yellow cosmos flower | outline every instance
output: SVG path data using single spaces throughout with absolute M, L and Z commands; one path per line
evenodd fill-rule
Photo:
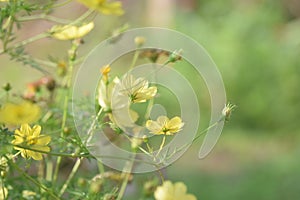
M 120 91 L 125 95 L 129 97 L 131 102 L 134 103 L 139 103 L 144 102 L 152 98 L 156 95 L 157 91 L 157 87 L 149 87 L 149 83 L 146 79 L 142 78 L 139 78 L 135 79 L 133 75 L 130 74 L 128 75 L 129 74 L 125 75 L 121 82 L 121 89 Z
M 197 199 L 194 195 L 190 194 L 186 194 L 187 190 L 187 188 L 185 184 L 181 182 L 176 182 L 178 183 L 173 184 L 169 181 L 165 181 L 162 186 L 157 187 L 157 188 L 154 193 L 154 196 L 156 200 L 197 200 Z
M 79 38 L 81 38 L 90 32 L 94 27 L 94 23 L 92 22 L 89 23 L 81 26 L 67 25 L 63 26 L 57 25 L 53 26 L 50 31 L 52 34 L 50 35 L 54 38 L 61 40 L 71 40 Z
M 100 81 L 98 89 L 98 102 L 101 107 L 106 111 L 110 110 L 111 108 L 111 98 L 113 90 L 116 84 L 118 84 L 120 81 L 118 77 L 115 77 L 112 82 L 108 82 L 107 77 L 103 76 Z
M 146 124 L 146 128 L 152 133 L 158 135 L 164 134 L 167 135 L 173 135 L 181 130 L 184 124 L 181 119 L 180 117 L 175 117 L 171 119 L 165 116 L 159 116 L 156 121 L 151 120 L 147 120 Z
M 15 145 L 14 149 L 19 150 L 21 153 L 22 157 L 26 158 L 30 158 L 31 157 L 35 160 L 41 160 L 42 158 L 42 154 L 38 152 L 34 151 L 35 150 L 46 152 L 50 152 L 50 147 L 46 146 L 50 143 L 51 139 L 51 136 L 40 135 L 41 130 L 41 126 L 37 125 L 36 125 L 32 128 L 27 124 L 22 124 L 20 128 L 20 129 L 15 130 L 15 134 L 14 135 L 15 139 L 12 142 L 13 145 Z M 30 148 L 30 150 L 19 147 L 22 146 Z
M 0 200 L 4 200 L 7 199 L 8 192 L 7 188 L 0 185 Z
M 39 106 L 26 101 L 19 104 L 7 103 L 1 108 L 0 109 L 0 123 L 8 124 L 13 125 L 19 125 L 25 123 L 32 123 L 38 120 L 39 119 L 41 110 Z
M 124 11 L 122 9 L 122 3 L 118 1 L 114 2 L 107 2 L 107 0 L 76 0 L 83 4 L 87 7 L 92 9 L 97 10 L 97 11 L 107 15 L 120 15 L 124 14 Z

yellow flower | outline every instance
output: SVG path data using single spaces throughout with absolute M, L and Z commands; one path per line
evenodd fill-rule
M 81 26 L 67 25 L 63 26 L 57 25 L 53 26 L 50 31 L 52 33 L 51 36 L 57 39 L 62 40 L 71 40 L 79 38 L 81 38 L 90 32 L 94 27 L 94 23 L 92 22 L 89 23 Z
M 102 77 L 99 84 L 98 91 L 98 102 L 99 104 L 105 111 L 109 111 L 111 108 L 111 98 L 113 90 L 116 84 L 118 84 L 120 81 L 118 77 L 115 77 L 113 81 L 112 82 L 108 82 L 107 77 L 103 76 Z
M 165 181 L 162 186 L 157 187 L 157 188 L 154 193 L 155 199 L 158 200 L 197 200 L 197 199 L 194 195 L 190 194 L 186 194 L 187 190 L 187 188 L 185 184 L 181 182 L 176 182 L 178 183 L 173 184 L 169 181 Z
M 146 127 L 151 133 L 159 135 L 163 134 L 168 135 L 173 135 L 181 130 L 184 124 L 179 116 L 178 118 L 177 116 L 171 119 L 165 116 L 159 116 L 156 121 L 151 120 L 147 120 L 146 125 Z
M 127 75 L 129 74 L 125 75 L 121 82 L 121 89 L 120 91 L 125 95 L 129 97 L 131 102 L 134 103 L 139 103 L 144 102 L 149 99 L 153 98 L 156 94 L 157 92 L 157 88 L 153 86 L 154 87 L 149 87 L 149 85 L 148 81 L 143 78 L 141 78 L 135 79 L 132 74 Z
M 35 160 L 41 160 L 43 155 L 39 152 L 33 151 L 35 150 L 39 151 L 48 152 L 50 151 L 50 147 L 47 146 L 51 140 L 51 136 L 40 135 L 41 130 L 41 126 L 37 125 L 33 126 L 33 128 L 32 128 L 27 124 L 22 124 L 20 128 L 20 129 L 15 130 L 15 134 L 14 135 L 15 139 L 12 142 L 13 145 L 15 145 L 14 149 L 19 150 L 21 153 L 22 157 L 26 158 L 30 158 L 31 157 Z M 23 146 L 28 148 L 30 149 L 25 149 L 19 146 Z
M 32 123 L 38 120 L 40 116 L 40 111 L 41 113 L 40 107 L 36 105 L 26 101 L 19 104 L 7 103 L 0 109 L 0 123 L 2 123 L 14 125 L 19 125 L 25 123 Z
M 107 0 L 78 0 L 79 2 L 83 4 L 89 8 L 96 10 L 104 14 L 109 15 L 120 15 L 124 14 L 124 11 L 122 9 L 122 3 L 118 1 L 114 2 L 107 2 Z
M 28 190 L 23 190 L 22 193 L 22 197 L 26 199 L 34 199 L 34 198 L 36 195 L 36 193 L 32 191 Z
M 2 186 L 1 184 L 0 186 L 0 200 L 4 200 L 7 199 L 8 192 L 7 188 Z

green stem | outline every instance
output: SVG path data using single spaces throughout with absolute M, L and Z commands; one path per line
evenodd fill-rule
M 0 54 L 2 54 L 7 51 L 11 49 L 15 49 L 20 47 L 31 43 L 38 40 L 46 37 L 50 35 L 47 33 L 42 33 L 37 35 L 36 35 L 32 37 L 22 41 L 22 42 L 17 43 L 11 47 L 9 48 L 4 49 L 0 51 Z
M 52 181 L 53 166 L 53 163 L 50 158 L 49 158 L 46 163 L 46 180 L 50 182 Z
M 87 133 L 88 138 L 87 139 L 85 142 L 85 146 L 86 145 L 91 141 L 93 134 L 93 133 L 96 123 L 98 120 L 103 110 L 103 108 L 101 108 L 98 112 L 91 125 Z
M 64 135 L 64 130 L 66 125 L 68 110 L 68 105 L 71 93 L 70 86 L 71 88 L 72 79 L 74 64 L 75 56 L 78 46 L 78 44 L 76 44 L 73 42 L 71 49 L 72 51 L 73 49 L 73 54 L 71 55 L 69 55 L 69 70 L 67 76 L 67 84 L 66 86 L 67 90 L 67 94 L 65 95 L 63 109 L 63 114 L 61 128 L 61 132 L 60 136 L 63 137 Z M 55 170 L 53 178 L 53 181 L 56 181 L 58 176 L 59 168 L 61 161 L 62 158 L 59 156 L 57 159 L 56 163 Z
M 52 192 L 54 191 L 49 190 L 48 187 L 47 187 L 41 183 L 30 176 L 16 165 L 16 164 L 11 161 L 9 161 L 10 165 L 12 166 L 26 178 L 40 188 L 46 191 L 49 195 L 53 197 L 54 199 L 58 200 L 61 199 Z
M 136 49 L 133 57 L 133 59 L 129 68 L 130 71 L 135 65 L 137 61 L 139 55 L 139 51 L 137 50 Z
M 197 135 L 193 140 L 192 142 L 196 141 L 200 136 L 204 134 L 209 130 L 217 125 L 225 119 L 226 118 L 222 117 L 220 119 L 205 129 L 198 134 Z
M 55 8 L 63 6 L 71 2 L 73 0 L 66 0 L 65 2 L 59 3 L 52 6 L 52 8 Z
M 69 24 L 71 25 L 78 24 L 76 23 L 80 22 L 84 20 L 91 15 L 94 11 L 95 10 L 90 9 L 87 11 L 75 20 Z
M 59 197 L 61 197 L 64 193 L 68 186 L 70 182 L 79 168 L 79 167 L 81 163 L 82 158 L 78 158 L 75 163 L 73 167 L 71 172 L 68 177 L 61 189 L 59 193 Z
M 8 25 L 8 30 L 5 34 L 5 36 L 3 42 L 3 50 L 5 51 L 7 50 L 7 46 L 9 41 L 9 37 L 10 38 L 13 26 L 13 22 L 12 17 L 11 15 L 8 19 L 9 20 Z
M 156 157 L 160 154 L 161 150 L 162 150 L 166 140 L 166 135 L 164 135 L 162 141 L 162 142 L 158 151 L 156 155 Z
M 127 162 L 127 163 L 122 174 L 124 177 L 120 190 L 118 195 L 117 200 L 122 200 L 123 197 L 125 193 L 129 179 L 132 169 L 134 161 L 136 154 L 135 152 L 134 155 L 132 157 L 131 161 Z
M 65 19 L 59 18 L 45 14 L 42 14 L 38 15 L 34 15 L 21 17 L 16 20 L 16 21 L 21 22 L 23 22 L 35 20 L 45 20 L 57 23 L 64 24 L 68 24 L 72 22 L 71 20 L 67 20 Z

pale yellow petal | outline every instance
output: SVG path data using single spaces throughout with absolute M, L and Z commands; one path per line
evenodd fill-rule
M 84 36 L 90 32 L 94 27 L 94 22 L 91 22 L 87 24 L 79 27 L 76 36 L 77 37 L 79 38 Z
M 26 137 L 31 135 L 31 130 L 32 130 L 30 126 L 27 124 L 22 124 L 20 130 L 22 136 Z
M 160 116 L 157 118 L 157 122 L 162 126 L 164 126 L 167 122 L 168 124 L 169 120 L 168 117 L 164 116 Z
M 33 150 L 35 150 L 43 152 L 50 152 L 50 147 L 46 146 L 35 145 L 30 148 Z
M 188 200 L 197 200 L 197 199 L 194 195 L 190 194 L 185 195 L 185 198 L 183 199 Z
M 42 160 L 43 159 L 42 154 L 37 152 L 31 151 L 27 153 L 29 154 L 28 155 L 34 159 L 35 160 Z
M 41 135 L 38 139 L 36 145 L 45 146 L 49 144 L 51 140 L 51 137 L 49 136 Z
M 180 131 L 184 124 L 183 122 L 182 124 L 182 121 L 180 117 L 176 117 L 172 118 L 167 124 L 167 127 L 165 127 L 171 131 L 169 132 L 173 132 L 174 133 Z
M 146 128 L 149 130 L 150 130 L 151 133 L 156 134 L 163 134 L 162 130 L 161 132 L 162 128 L 162 127 L 158 122 L 150 120 L 147 120 L 146 124 Z
M 31 135 L 34 137 L 39 137 L 41 130 L 41 126 L 37 125 L 35 125 L 32 129 Z
M 181 195 L 186 193 L 187 192 L 187 188 L 185 184 L 181 182 L 178 182 L 174 184 L 174 195 L 177 196 L 181 196 Z
M 112 3 L 108 3 L 102 4 L 102 5 L 98 7 L 98 10 L 104 14 L 108 15 L 112 14 L 117 15 L 123 15 L 124 13 L 123 9 L 122 8 L 122 3 L 120 2 L 110 2 Z
M 14 145 L 18 145 L 23 143 L 24 142 L 24 138 L 21 136 L 15 134 L 14 136 L 15 138 L 11 143 Z
M 133 122 L 136 122 L 137 121 L 139 117 L 138 113 L 133 110 L 130 109 L 129 111 L 130 117 Z
M 94 27 L 94 23 L 92 22 L 89 23 L 81 26 L 68 25 L 62 26 L 56 25 L 52 27 L 50 31 L 52 34 L 51 36 L 57 39 L 62 40 L 70 40 L 80 38 L 84 36 L 90 32 Z

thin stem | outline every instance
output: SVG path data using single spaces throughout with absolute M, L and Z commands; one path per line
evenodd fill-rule
M 91 15 L 94 11 L 95 10 L 90 9 L 87 11 L 78 18 L 69 24 L 71 25 L 78 24 L 76 23 L 80 22 L 84 20 Z
M 138 145 L 138 149 L 140 150 L 147 155 L 153 158 L 153 156 L 143 148 L 142 147 Z M 132 140 L 128 135 L 124 134 L 124 135 L 132 144 Z
M 50 67 L 56 67 L 56 64 L 52 62 L 40 59 L 36 58 L 31 58 L 32 60 L 41 65 L 42 65 Z
M 93 131 L 95 127 L 96 123 L 98 120 L 103 110 L 103 108 L 101 108 L 98 112 L 91 125 L 87 133 L 88 138 L 87 139 L 85 143 L 86 146 L 91 140 L 93 135 Z
M 52 181 L 53 166 L 53 162 L 49 159 L 51 158 L 49 158 L 46 163 L 46 180 L 50 182 Z
M 156 157 L 160 154 L 161 150 L 162 150 L 166 140 L 166 135 L 164 135 L 162 141 L 162 142 L 158 151 L 156 155 Z
M 81 163 L 82 158 L 78 158 L 75 163 L 72 169 L 72 170 L 64 184 L 59 193 L 59 197 L 61 197 L 64 193 L 68 186 L 70 182 L 79 168 L 79 167 Z
M 69 55 L 69 70 L 67 76 L 67 84 L 66 86 L 67 90 L 67 94 L 65 95 L 63 109 L 63 114 L 61 128 L 61 132 L 60 136 L 63 137 L 64 135 L 64 131 L 63 131 L 66 125 L 68 110 L 68 105 L 71 93 L 70 89 L 72 81 L 73 70 L 74 66 L 75 55 L 78 47 L 78 44 L 73 43 L 71 49 L 73 51 L 73 55 Z M 56 181 L 58 174 L 59 168 L 61 161 L 62 157 L 58 157 L 56 163 L 54 175 L 53 180 Z
M 36 35 L 32 37 L 22 41 L 22 42 L 17 43 L 11 47 L 10 48 L 2 49 L 0 52 L 0 54 L 2 54 L 8 50 L 13 49 L 19 48 L 20 47 L 31 43 L 35 41 L 46 37 L 50 35 L 47 33 L 42 33 L 37 35 Z
M 10 38 L 13 27 L 14 21 L 13 23 L 12 16 L 11 16 L 7 19 L 8 21 L 8 29 L 6 33 L 5 34 L 3 41 L 3 50 L 5 51 L 7 50 L 7 46 L 9 41 L 9 37 Z
M 64 24 L 68 24 L 72 22 L 71 20 L 67 20 L 65 19 L 59 18 L 45 14 L 41 14 L 39 15 L 35 15 L 20 17 L 15 21 L 22 22 L 23 22 L 35 20 L 45 20 L 57 23 Z
M 222 117 L 220 119 L 205 129 L 198 134 L 197 135 L 193 140 L 192 142 L 196 141 L 198 138 L 209 130 L 217 125 L 225 119 L 226 118 Z
M 105 173 L 105 169 L 103 163 L 101 161 L 97 161 L 97 163 L 98 169 L 100 174 L 104 174 Z
M 157 170 L 158 173 L 161 179 L 162 184 L 165 180 L 163 175 L 161 171 L 162 170 Z
M 126 165 L 122 174 L 123 176 L 124 174 L 124 178 L 118 195 L 117 200 L 122 200 L 123 197 L 125 193 L 129 179 L 132 169 L 134 161 L 136 154 L 135 152 L 132 156 L 132 157 L 131 161 L 127 162 L 127 165 Z
M 11 161 L 9 161 L 10 165 L 12 166 L 26 178 L 40 188 L 44 190 L 55 199 L 57 200 L 61 199 L 52 192 L 54 191 L 49 190 L 48 187 L 47 187 L 41 183 L 30 176 L 20 168 L 16 164 Z
M 55 8 L 63 6 L 73 1 L 71 0 L 66 0 L 65 2 L 59 3 L 52 6 L 52 8 Z
M 129 68 L 130 71 L 135 65 L 137 61 L 139 55 L 139 51 L 137 50 L 136 49 L 133 57 L 133 59 Z

